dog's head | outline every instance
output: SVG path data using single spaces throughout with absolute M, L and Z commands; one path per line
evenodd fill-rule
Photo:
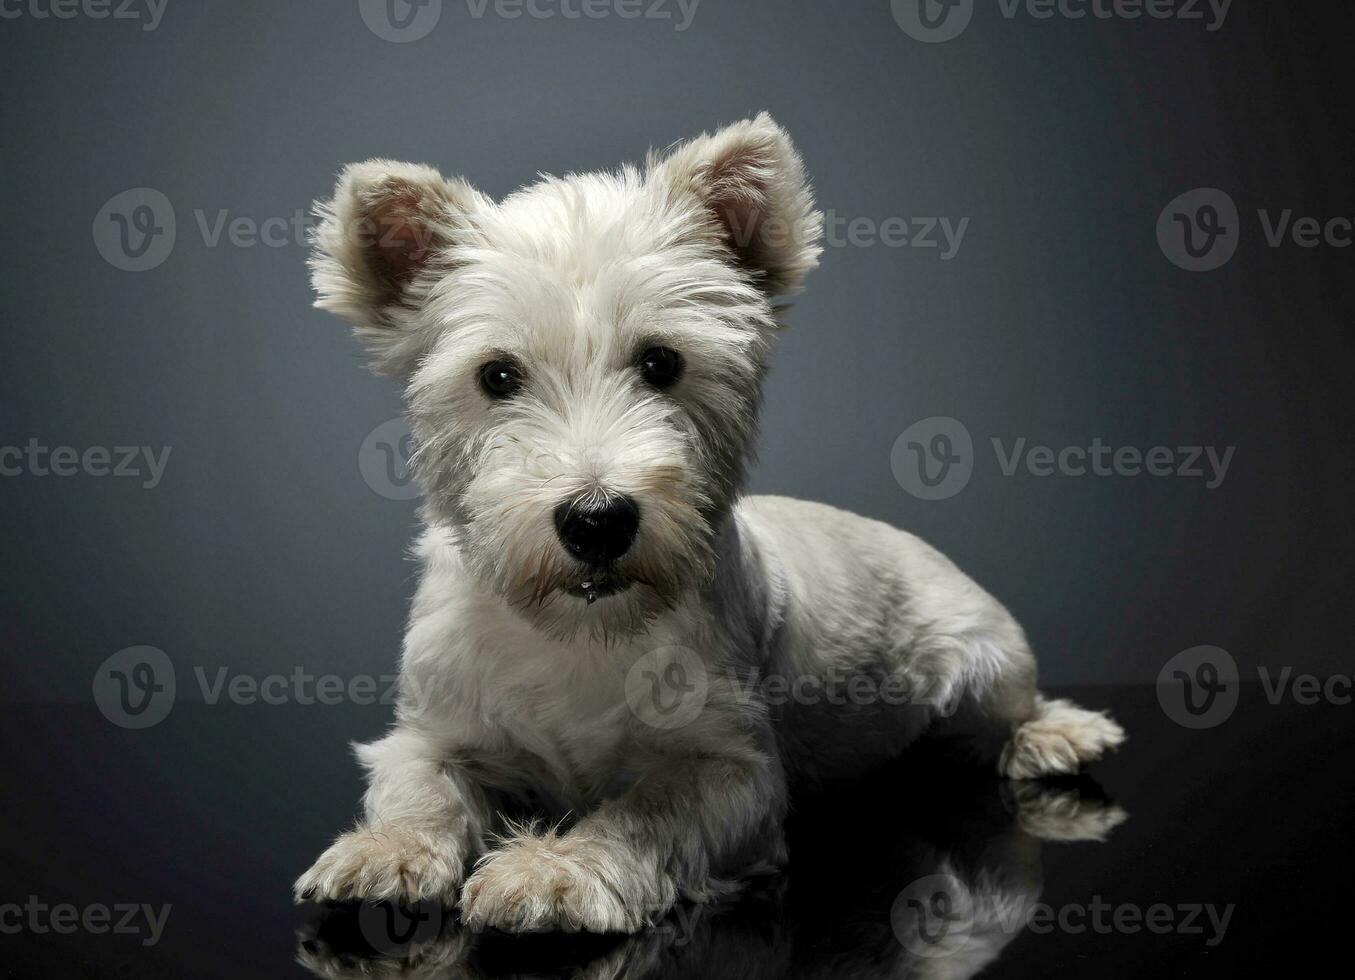
M 785 132 L 764 114 L 650 157 L 645 168 L 545 179 L 496 203 L 463 182 L 423 166 L 379 160 L 352 165 L 342 173 L 332 201 L 320 204 L 312 264 L 319 306 L 346 318 L 369 348 L 375 369 L 404 381 L 416 448 L 412 459 L 432 520 L 455 527 L 468 566 L 481 581 L 553 635 L 632 633 L 712 573 L 714 539 L 741 483 L 753 440 L 766 357 L 777 322 L 773 296 L 795 291 L 818 260 L 822 218 L 815 210 L 801 162 Z

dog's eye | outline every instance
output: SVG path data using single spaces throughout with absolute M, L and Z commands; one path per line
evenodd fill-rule
M 522 377 L 519 368 L 511 361 L 497 360 L 486 364 L 480 369 L 479 380 L 481 387 L 492 399 L 503 399 L 510 397 L 522 387 Z
M 683 359 L 677 351 L 666 347 L 653 347 L 645 351 L 641 356 L 639 363 L 641 373 L 645 381 L 656 388 L 666 388 L 676 383 L 682 374 L 683 366 Z

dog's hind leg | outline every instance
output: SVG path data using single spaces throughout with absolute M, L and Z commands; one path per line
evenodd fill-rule
M 1027 779 L 1075 773 L 1085 764 L 1099 759 L 1105 752 L 1116 748 L 1126 739 L 1123 729 L 1105 713 L 1083 709 L 1066 700 L 1050 700 L 1037 694 L 1033 716 L 1016 726 L 999 759 L 999 770 L 1005 776 L 1015 779 Z
M 995 766 L 1001 775 L 1015 780 L 1074 774 L 1125 740 L 1123 729 L 1105 713 L 1082 709 L 1069 701 L 1047 699 L 1037 689 L 1035 660 L 1015 622 L 1009 622 L 976 640 L 972 635 L 963 642 L 952 639 L 945 646 L 950 652 L 944 672 L 932 668 L 933 678 L 948 678 L 963 685 L 962 691 L 954 689 L 931 736 L 984 766 Z

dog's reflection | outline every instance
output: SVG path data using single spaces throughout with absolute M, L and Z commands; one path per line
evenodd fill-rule
M 1102 841 L 1127 815 L 1086 778 L 1068 784 L 1006 783 L 951 774 L 898 782 L 883 796 L 880 782 L 800 805 L 789 827 L 793 863 L 785 874 L 751 883 L 738 900 L 714 906 L 683 905 L 648 931 L 634 937 L 554 936 L 529 937 L 473 936 L 440 908 L 398 909 L 384 904 L 328 908 L 301 931 L 297 961 L 322 978 L 404 978 L 410 980 L 505 977 L 550 977 L 618 980 L 782 978 L 880 980 L 971 977 L 995 960 L 1023 928 L 1041 890 L 1040 849 L 1045 842 Z M 879 830 L 892 823 L 898 828 L 891 840 Z

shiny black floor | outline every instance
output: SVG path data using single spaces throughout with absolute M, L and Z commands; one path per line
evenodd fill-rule
M 6 771 L 0 790 L 0 975 L 7 977 L 815 977 L 1188 977 L 1327 970 L 1347 929 L 1355 784 L 1349 756 L 1355 706 L 1271 703 L 1260 686 L 1244 688 L 1236 713 L 1216 728 L 1190 731 L 1167 718 L 1152 688 L 1098 688 L 1075 692 L 1086 705 L 1111 708 L 1131 734 L 1127 747 L 1080 780 L 1037 787 L 1009 785 L 913 757 L 867 784 L 799 804 L 792 826 L 792 866 L 786 875 L 756 883 L 741 900 L 721 907 L 683 908 L 654 930 L 636 938 L 469 936 L 434 910 L 330 909 L 292 905 L 288 885 L 353 813 L 362 787 L 346 743 L 381 732 L 390 713 L 383 707 L 177 704 L 166 721 L 147 731 L 124 731 L 82 705 L 10 709 L 0 720 Z

